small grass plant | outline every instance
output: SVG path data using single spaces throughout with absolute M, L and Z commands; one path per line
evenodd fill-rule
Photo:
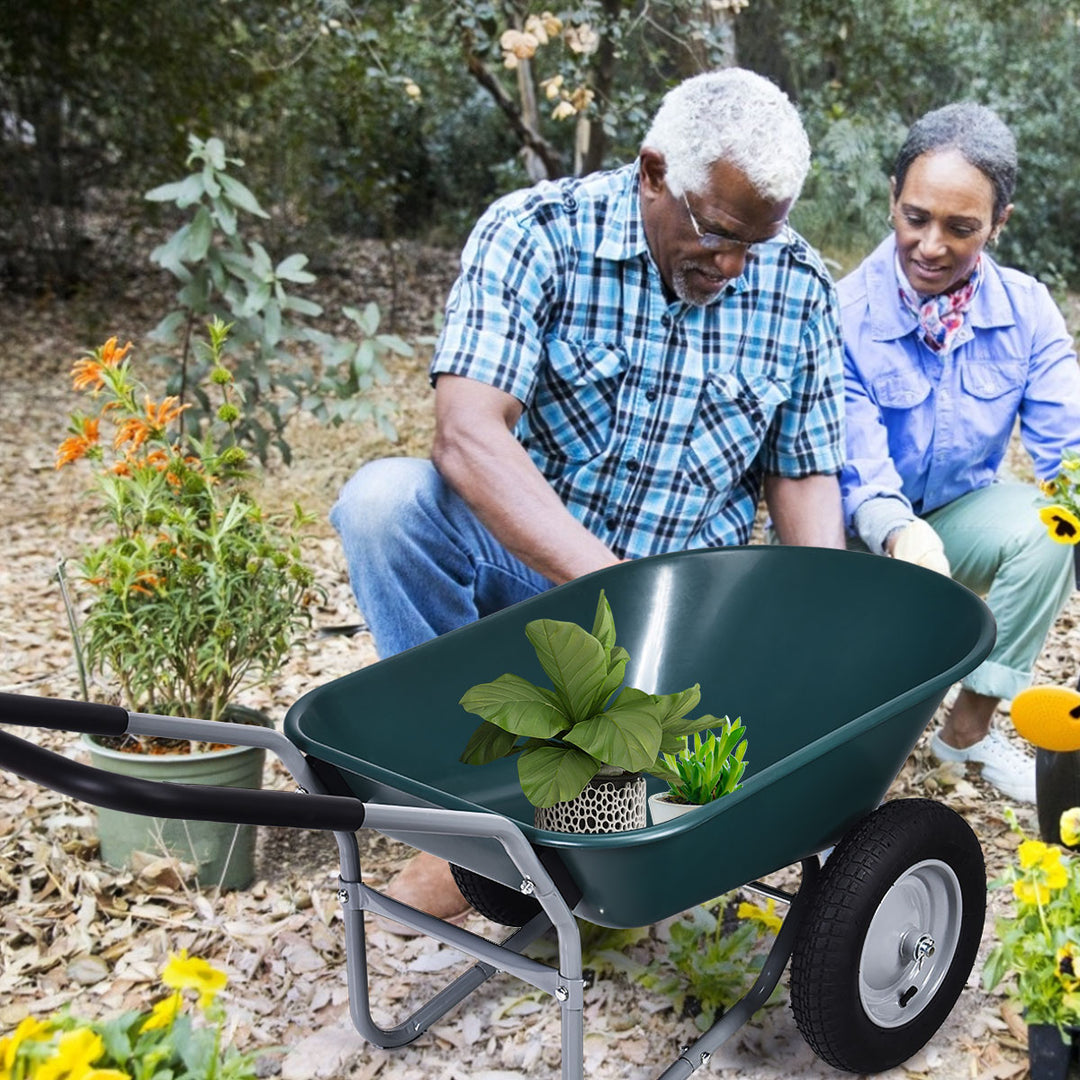
M 676 754 L 664 754 L 663 759 L 668 771 L 668 800 L 677 804 L 704 805 L 736 790 L 745 771 L 747 742 L 744 737 L 746 729 L 739 718 L 733 721 L 726 716 L 718 723 L 717 728 L 705 734 L 694 733 L 692 740 L 687 739 L 685 748 Z

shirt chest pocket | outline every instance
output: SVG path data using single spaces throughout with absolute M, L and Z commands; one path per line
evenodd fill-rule
M 761 375 L 739 378 L 732 375 L 713 375 L 705 384 L 695 420 L 682 458 L 680 472 L 692 486 L 726 493 L 750 466 L 761 447 L 778 407 L 790 397 L 790 388 L 782 382 Z
M 551 338 L 545 342 L 547 365 L 546 377 L 539 383 L 530 416 L 531 435 L 527 442 L 539 444 L 550 457 L 569 462 L 589 461 L 605 450 L 610 438 L 620 390 L 628 364 L 627 354 L 622 347 L 614 343 L 591 341 L 573 341 Z
M 894 410 L 910 410 L 923 403 L 930 394 L 931 384 L 922 372 L 912 370 L 908 371 L 890 371 L 877 376 L 872 382 L 872 396 L 880 408 Z
M 964 390 L 967 394 L 982 401 L 996 401 L 1010 395 L 1020 396 L 1026 374 L 1019 364 L 1001 365 L 975 362 L 961 365 L 961 379 Z

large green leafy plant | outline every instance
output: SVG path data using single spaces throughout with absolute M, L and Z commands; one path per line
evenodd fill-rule
M 591 633 L 575 623 L 548 619 L 530 621 L 525 631 L 552 686 L 551 690 L 509 673 L 469 689 L 459 703 L 483 720 L 468 742 L 460 760 L 477 766 L 517 753 L 521 788 L 533 806 L 546 807 L 575 798 L 604 767 L 628 773 L 649 772 L 667 779 L 671 775 L 661 756 L 683 750 L 687 736 L 720 722 L 708 713 L 692 720 L 687 715 L 701 701 L 699 684 L 674 694 L 656 695 L 623 684 L 629 653 L 617 644 L 612 612 L 602 589 Z

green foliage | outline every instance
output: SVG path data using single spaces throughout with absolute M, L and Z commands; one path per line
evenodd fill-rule
M 671 925 L 669 949 L 666 956 L 654 960 L 635 977 L 642 985 L 670 997 L 677 1012 L 693 1016 L 696 1027 L 703 1032 L 712 1026 L 717 1016 L 737 1001 L 763 966 L 765 952 L 761 947 L 779 927 L 780 919 L 773 912 L 773 901 L 766 910 L 739 900 L 737 893 L 707 905 L 693 908 Z
M 661 770 L 660 755 L 683 749 L 686 736 L 719 722 L 707 713 L 693 721 L 686 716 L 700 701 L 699 685 L 674 694 L 655 695 L 622 685 L 629 654 L 616 643 L 613 616 L 602 589 L 591 634 L 575 623 L 547 619 L 528 622 L 525 632 L 554 689 L 541 688 L 513 674 L 504 674 L 492 682 L 474 686 L 461 698 L 460 705 L 484 720 L 471 737 L 460 760 L 477 765 L 518 753 L 518 772 L 524 795 L 537 807 L 547 807 L 575 798 L 604 766 L 630 773 Z
M 803 196 L 791 217 L 811 241 L 835 250 L 869 250 L 887 231 L 887 178 L 906 130 L 922 113 L 953 101 L 974 100 L 994 108 L 1016 134 L 1020 164 L 1015 211 L 1002 237 L 998 258 L 1054 284 L 1080 275 L 1080 176 L 1072 165 L 1080 154 L 1080 132 L 1072 120 L 1080 106 L 1077 66 L 1080 53 L 1080 10 L 1075 3 L 1045 0 L 1019 5 L 1001 0 L 963 0 L 950 6 L 947 19 L 933 0 L 907 0 L 883 6 L 866 0 L 805 0 L 777 11 L 776 45 L 787 61 L 785 76 L 801 107 L 815 152 L 815 163 Z
M 184 409 L 174 397 L 153 403 L 114 339 L 75 365 L 75 386 L 90 392 L 93 414 L 74 413 L 68 438 L 59 448 L 58 465 L 85 459 L 92 467 L 92 490 L 102 529 L 79 561 L 79 580 L 89 596 L 80 633 L 89 668 L 117 679 L 126 705 L 141 711 L 216 719 L 239 690 L 272 677 L 309 621 L 308 605 L 318 592 L 299 546 L 310 520 L 297 506 L 291 517 L 267 515 L 249 492 L 250 469 L 245 452 L 237 445 L 238 397 L 224 358 L 228 327 L 215 321 L 206 350 L 207 388 L 222 398 L 225 419 L 209 423 L 201 436 L 178 428 Z M 114 429 L 113 439 L 100 436 L 106 423 Z
M 161 343 L 180 348 L 180 356 L 170 353 L 155 358 L 169 371 L 168 390 L 192 406 L 192 420 L 201 425 L 209 416 L 208 398 L 199 385 L 206 370 L 190 352 L 193 328 L 213 318 L 228 319 L 231 329 L 227 346 L 238 391 L 248 407 L 234 430 L 239 443 L 252 446 L 264 462 L 272 444 L 288 463 L 292 453 L 284 435 L 287 423 L 300 410 L 338 425 L 344 420 L 375 419 L 387 438 L 397 439 L 386 408 L 365 397 L 375 384 L 388 381 L 385 362 L 391 354 L 410 356 L 412 347 L 395 335 L 378 333 L 379 310 L 372 302 L 363 312 L 347 307 L 343 313 L 357 328 L 360 341 L 345 340 L 307 325 L 303 320 L 323 314 L 321 306 L 290 291 L 292 286 L 314 284 L 306 255 L 293 253 L 275 263 L 262 243 L 245 235 L 246 218 L 268 216 L 250 190 L 229 171 L 243 162 L 227 156 L 221 139 L 201 140 L 192 134 L 188 164 L 195 169 L 182 180 L 162 185 L 146 193 L 147 200 L 173 204 L 189 218 L 150 258 L 172 274 L 182 285 L 176 295 L 179 306 L 161 321 L 151 335 Z M 317 349 L 323 358 L 321 371 L 298 365 L 299 346 Z
M 738 718 L 734 723 L 726 715 L 720 722 L 720 737 L 715 730 L 710 731 L 703 740 L 700 733 L 694 733 L 692 745 L 688 738 L 686 748 L 675 755 L 665 754 L 663 760 L 670 774 L 664 776 L 668 781 L 671 800 L 682 804 L 703 805 L 732 792 L 738 787 L 747 763 L 744 759 L 747 743 L 743 736 L 746 730 Z

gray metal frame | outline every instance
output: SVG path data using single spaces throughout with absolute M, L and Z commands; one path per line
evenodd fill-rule
M 386 1049 L 411 1043 L 495 973 L 505 971 L 555 998 L 561 1013 L 562 1080 L 584 1080 L 583 979 L 580 934 L 573 914 L 527 839 L 513 821 L 499 814 L 365 803 L 364 826 L 402 838 L 427 834 L 480 837 L 498 841 L 521 875 L 521 890 L 537 899 L 543 912 L 498 944 L 385 896 L 363 883 L 356 834 L 335 831 L 340 864 L 338 897 L 344 912 L 348 990 L 352 1023 L 365 1040 Z M 400 1023 L 389 1029 L 380 1028 L 371 1016 L 364 922 L 364 911 L 389 918 L 456 949 L 478 961 Z M 815 857 L 803 861 L 800 890 L 793 896 L 755 882 L 751 886 L 791 905 L 754 986 L 691 1046 L 685 1047 L 657 1080 L 683 1080 L 692 1074 L 766 1002 L 777 985 L 793 950 L 794 940 L 812 896 L 819 864 Z M 277 755 L 298 784 L 299 793 L 328 793 L 298 748 L 279 731 L 246 725 L 130 712 L 129 733 L 261 747 Z M 558 939 L 558 969 L 520 955 L 522 950 L 553 927 Z

